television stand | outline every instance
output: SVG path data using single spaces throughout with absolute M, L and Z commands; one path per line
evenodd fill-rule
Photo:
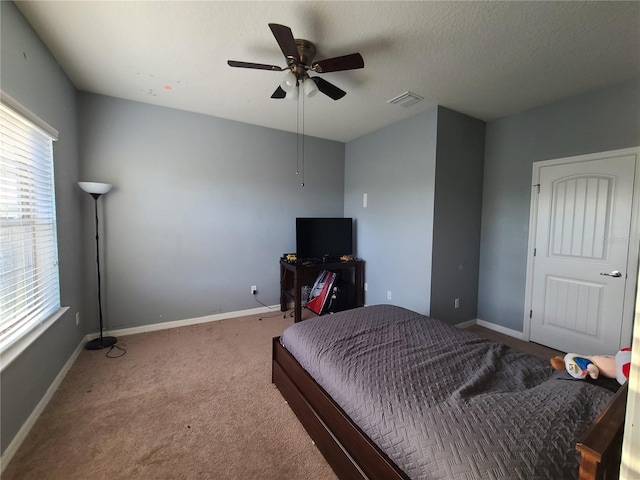
M 290 300 L 294 301 L 294 322 L 302 321 L 302 288 L 306 285 L 312 286 L 320 271 L 326 270 L 337 273 L 338 277 L 347 285 L 347 309 L 364 306 L 364 260 L 358 260 L 291 263 L 281 258 L 280 263 L 280 301 L 281 311 L 286 311 Z

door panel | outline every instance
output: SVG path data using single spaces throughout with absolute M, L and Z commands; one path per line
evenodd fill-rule
M 601 260 L 605 257 L 605 243 L 600 241 L 605 235 L 610 206 L 612 178 L 579 176 L 575 176 L 553 182 L 553 197 L 554 204 L 552 210 L 550 244 L 549 252 L 551 256 Z
M 547 324 L 566 329 L 572 330 L 578 334 L 597 336 L 598 332 L 598 321 L 602 307 L 602 302 L 604 291 L 603 285 L 594 284 L 559 277 L 547 276 L 546 281 L 546 295 L 543 316 L 543 321 Z
M 537 212 L 530 340 L 561 350 L 588 354 L 603 353 L 615 353 L 620 347 L 629 242 L 635 168 L 635 155 L 542 167 L 540 171 L 540 189 Z M 606 275 L 620 270 L 620 277 Z

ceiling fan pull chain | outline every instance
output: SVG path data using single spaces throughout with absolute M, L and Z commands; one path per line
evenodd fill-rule
M 300 138 L 299 134 L 300 128 L 300 99 L 298 96 L 296 106 L 296 175 L 300 174 L 299 166 L 300 158 L 299 160 L 300 144 Z M 297 89 L 297 83 L 295 87 Z
M 305 120 L 304 111 L 305 100 L 304 99 L 304 94 L 300 95 L 299 91 L 299 100 L 301 97 L 301 106 L 302 110 L 301 115 L 301 126 L 302 124 L 301 133 L 302 137 L 301 138 L 301 168 L 302 178 L 301 187 L 305 187 L 305 165 L 304 161 L 305 153 L 304 121 Z

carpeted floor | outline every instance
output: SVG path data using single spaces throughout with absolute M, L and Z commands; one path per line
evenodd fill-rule
M 271 338 L 280 334 L 293 320 L 275 312 L 269 317 L 251 316 L 174 329 L 121 337 L 117 344 L 128 351 L 121 358 L 107 358 L 104 351 L 83 351 L 3 474 L 2 480 L 90 479 L 310 479 L 319 480 L 336 478 L 271 381 Z M 471 327 L 473 331 L 543 358 L 550 358 L 556 351 L 501 335 L 479 327 Z
M 175 329 L 121 337 L 117 343 L 128 351 L 122 358 L 105 358 L 105 351 L 83 351 L 47 407 L 3 474 L 2 480 L 54 479 L 335 479 L 335 476 L 271 381 L 271 338 L 278 335 L 293 321 L 277 314 L 269 318 L 250 316 Z

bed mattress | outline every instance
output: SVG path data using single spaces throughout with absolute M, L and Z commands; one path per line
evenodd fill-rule
M 578 436 L 591 424 L 613 395 L 611 391 L 573 378 L 564 372 L 555 372 L 547 362 L 482 338 L 474 334 L 397 306 L 377 305 L 347 311 L 294 324 L 282 334 L 281 343 L 373 442 L 412 479 L 476 479 L 483 478 L 554 479 L 577 478 L 580 458 L 574 447 Z

